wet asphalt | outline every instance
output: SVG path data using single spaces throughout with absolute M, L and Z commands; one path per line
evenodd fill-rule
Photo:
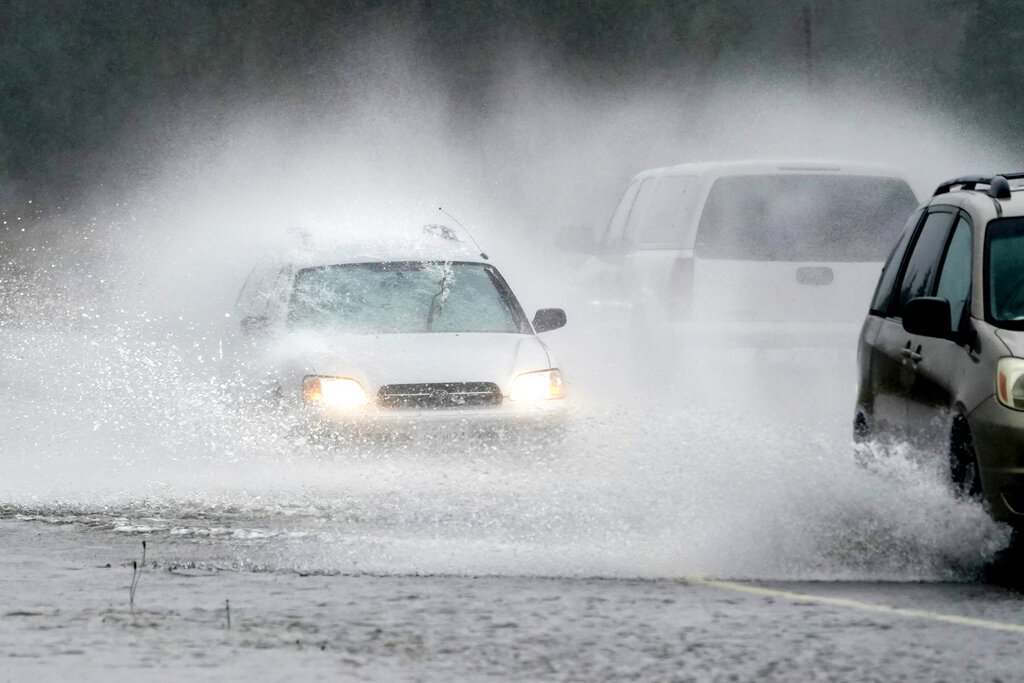
M 151 680 L 514 680 L 833 681 L 1024 681 L 1024 600 L 1007 560 L 986 578 L 968 582 L 711 582 L 683 577 L 657 580 L 483 576 L 328 574 L 212 568 L 201 561 L 211 545 L 194 543 L 195 563 L 169 562 L 152 548 L 143 570 L 132 569 L 141 559 L 139 538 L 83 526 L 6 518 L 0 528 L 0 680 L 108 680 L 126 675 Z M 133 578 L 137 579 L 133 602 L 129 591 Z

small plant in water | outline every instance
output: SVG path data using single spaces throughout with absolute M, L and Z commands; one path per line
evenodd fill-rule
M 142 540 L 142 557 L 141 562 L 133 561 L 132 565 L 133 569 L 133 575 L 130 587 L 130 608 L 134 616 L 134 601 L 136 590 L 146 559 L 146 541 Z

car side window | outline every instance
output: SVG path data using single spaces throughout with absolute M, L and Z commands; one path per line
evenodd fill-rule
M 295 272 L 294 268 L 290 266 L 284 266 L 277 272 L 273 281 L 265 293 L 266 299 L 265 313 L 273 322 L 282 321 L 286 317 L 288 302 L 294 282 Z
M 965 308 L 970 297 L 972 252 L 972 236 L 970 224 L 962 214 L 957 222 L 950 240 L 939 276 L 935 296 L 949 300 L 951 312 L 951 330 L 959 331 Z
M 637 181 L 629 185 L 612 215 L 605 233 L 603 241 L 603 248 L 610 251 L 616 249 L 621 242 L 627 223 L 630 218 L 641 183 Z
M 924 210 L 920 208 L 911 215 L 892 250 L 883 268 L 871 305 L 870 312 L 879 315 L 884 315 L 889 306 L 892 297 L 894 286 L 910 242 L 919 224 Z
M 247 279 L 236 301 L 236 309 L 240 316 L 269 316 L 275 289 L 280 281 L 280 266 L 272 265 L 262 265 L 254 268 Z
M 911 298 L 931 296 L 934 289 L 940 263 L 955 215 L 950 209 L 938 209 L 928 213 L 913 245 L 904 271 L 896 300 L 890 303 L 889 316 L 901 318 L 906 304 Z

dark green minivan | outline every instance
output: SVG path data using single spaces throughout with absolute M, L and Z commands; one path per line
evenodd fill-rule
M 948 461 L 949 478 L 959 495 L 983 499 L 994 518 L 1024 526 L 1024 174 L 1007 174 L 990 177 L 963 177 L 941 184 L 931 199 L 914 212 L 887 259 L 860 335 L 858 357 L 860 383 L 853 432 L 858 440 L 893 437 L 910 441 Z

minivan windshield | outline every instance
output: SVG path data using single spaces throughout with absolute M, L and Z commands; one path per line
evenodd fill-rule
M 359 334 L 446 332 L 491 332 L 512 333 L 527 332 L 529 328 L 521 309 L 504 282 L 493 267 L 484 264 L 451 262 L 380 262 L 332 265 L 301 269 L 296 275 L 288 312 L 288 323 L 291 328 Z
M 1008 327 L 1024 329 L 1024 218 L 1007 218 L 989 221 L 986 231 L 986 305 L 989 318 L 996 323 L 1003 323 Z
M 896 178 L 851 175 L 788 174 L 729 176 L 718 178 L 712 186 L 699 223 L 696 245 L 697 256 L 710 259 L 778 261 L 843 261 L 858 262 L 883 261 L 904 223 L 918 203 L 906 181 Z

